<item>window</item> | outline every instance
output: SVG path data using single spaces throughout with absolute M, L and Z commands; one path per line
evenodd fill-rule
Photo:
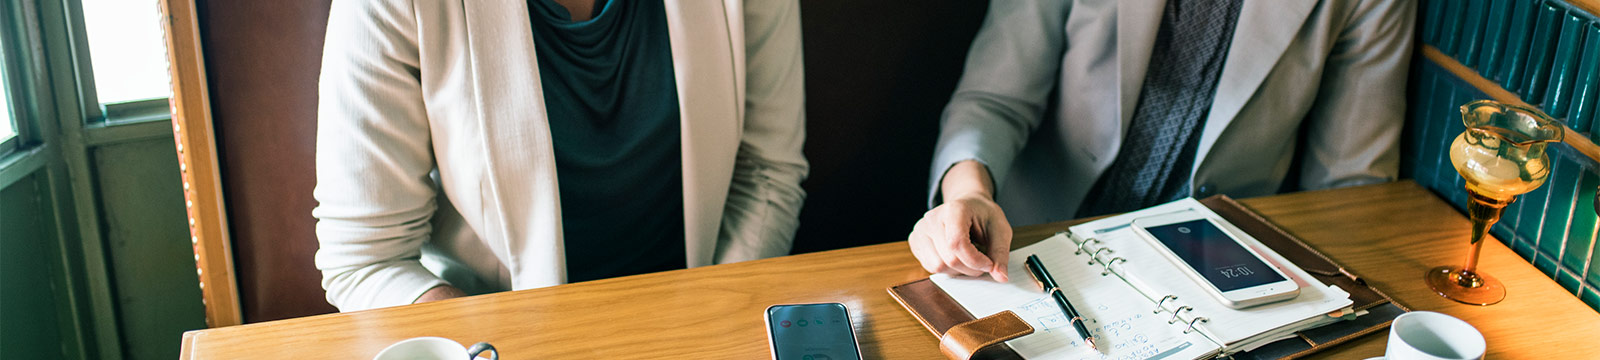
M 0 54 L 0 145 L 9 142 L 17 133 L 10 107 L 10 102 L 11 96 L 8 88 L 9 80 L 5 71 L 5 60 L 3 54 Z M 3 153 L 5 149 L 0 147 L 0 153 Z M 0 49 L 4 49 L 4 44 L 0 44 Z
M 15 121 L 10 108 L 11 96 L 9 89 L 9 80 L 5 69 L 6 60 L 4 54 L 5 45 L 3 39 L 0 39 L 0 144 L 8 144 L 17 134 Z M 0 145 L 0 154 L 2 154 L 11 147 Z
M 171 91 L 159 3 L 153 0 L 136 1 L 124 0 L 82 0 L 85 29 L 89 46 L 96 101 L 103 107 L 103 114 L 108 122 L 165 119 L 169 110 L 167 101 Z

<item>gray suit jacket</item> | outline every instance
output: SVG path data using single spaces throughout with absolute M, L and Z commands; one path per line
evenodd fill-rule
M 1292 170 L 1298 172 L 1299 182 L 1290 188 L 1315 189 L 1388 181 L 1398 176 L 1398 145 L 1405 105 L 1406 74 L 1412 47 L 1415 2 L 1404 0 L 1256 0 L 1244 2 L 1211 109 L 1201 134 L 1189 187 L 1196 198 L 1221 193 L 1240 198 L 1277 193 Z M 994 0 L 969 53 L 964 75 L 944 113 L 930 183 L 930 206 L 937 205 L 938 186 L 945 171 L 958 161 L 973 159 L 986 164 L 997 187 L 997 200 L 1013 225 L 1022 225 L 1071 219 L 1094 182 L 1114 160 L 1137 103 L 1165 0 Z M 1299 154 L 1299 168 L 1291 168 Z

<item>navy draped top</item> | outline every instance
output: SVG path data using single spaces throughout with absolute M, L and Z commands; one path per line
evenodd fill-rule
M 683 215 L 680 116 L 664 5 L 661 0 L 600 0 L 592 20 L 574 22 L 567 9 L 551 0 L 528 0 L 536 54 L 556 160 L 568 281 L 573 282 L 684 268 L 686 264 Z

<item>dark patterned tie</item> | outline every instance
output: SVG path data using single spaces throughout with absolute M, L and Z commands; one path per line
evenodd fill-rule
M 1079 218 L 1135 210 L 1188 196 L 1188 181 L 1201 129 L 1210 106 L 1243 0 L 1167 0 L 1136 110 L 1117 157 L 1092 188 L 1078 212 Z

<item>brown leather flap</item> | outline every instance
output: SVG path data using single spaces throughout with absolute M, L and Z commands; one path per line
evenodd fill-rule
M 927 329 L 937 337 L 941 338 L 941 348 L 946 351 L 945 336 L 959 326 L 978 322 L 976 318 L 928 277 L 918 280 L 894 286 L 886 290 Z M 973 353 L 958 359 L 1021 359 L 1003 340 L 1032 333 L 1032 328 L 1013 313 L 1007 312 L 990 316 L 984 319 L 992 319 L 1007 313 L 1028 330 L 1024 332 L 983 346 L 966 345 L 965 349 L 972 349 Z
M 891 287 L 887 290 L 898 302 L 917 318 L 922 325 L 936 336 L 941 336 L 949 329 L 959 324 L 977 319 L 928 277 L 914 281 Z
M 944 333 L 940 338 L 941 352 L 949 358 L 956 360 L 981 359 L 1004 359 L 1021 358 L 1007 347 L 1001 350 L 1005 341 L 1033 333 L 1034 329 L 1013 312 L 1008 310 L 990 316 L 956 325 Z

